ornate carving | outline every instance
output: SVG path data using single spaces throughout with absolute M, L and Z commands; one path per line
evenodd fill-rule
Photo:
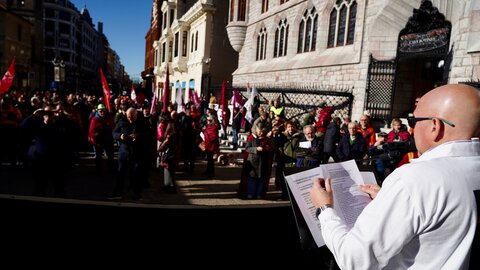
M 429 30 L 441 28 L 451 28 L 451 23 L 445 20 L 445 16 L 435 7 L 433 6 L 432 2 L 428 0 L 424 0 L 421 4 L 419 9 L 414 9 L 413 14 L 409 19 L 404 29 L 399 33 L 402 35 L 413 33 L 419 33 L 428 32 Z

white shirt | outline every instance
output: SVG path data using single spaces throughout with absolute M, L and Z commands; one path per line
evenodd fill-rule
M 480 144 L 478 140 L 449 142 L 431 149 L 416 159 L 395 170 L 384 182 L 382 188 L 375 199 L 363 210 L 353 228 L 349 231 L 333 209 L 328 209 L 322 212 L 319 217 L 322 228 L 322 235 L 328 247 L 333 253 L 341 269 L 468 269 L 469 254 L 477 223 L 477 208 L 473 190 L 480 190 Z

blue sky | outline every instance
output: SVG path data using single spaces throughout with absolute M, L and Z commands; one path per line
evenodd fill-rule
M 111 48 L 116 51 L 120 59 L 131 79 L 140 79 L 140 73 L 144 70 L 145 50 L 145 37 L 150 26 L 150 22 L 153 0 L 70 0 L 80 11 L 86 6 L 97 29 L 98 21 L 103 22 L 103 29 L 104 33 L 108 39 Z

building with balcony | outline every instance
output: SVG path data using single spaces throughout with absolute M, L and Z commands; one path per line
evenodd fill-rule
M 480 79 L 480 0 L 447 1 L 443 0 L 301 0 L 230 0 L 227 30 L 232 47 L 239 53 L 238 67 L 233 73 L 233 86 L 245 87 L 247 83 L 273 88 L 281 88 L 286 85 L 298 88 L 313 85 L 335 91 L 338 87 L 351 89 L 353 96 L 352 119 L 356 120 L 367 109 L 374 118 L 390 119 L 412 111 L 415 99 L 439 84 L 463 82 Z
M 154 68 L 157 63 L 156 60 L 156 51 L 153 46 L 156 41 L 160 38 L 162 31 L 162 18 L 163 14 L 161 10 L 162 3 L 167 0 L 153 0 L 151 15 L 150 26 L 145 38 L 146 43 L 145 46 L 145 62 L 144 69 L 141 74 L 144 84 L 145 95 L 148 99 L 155 89 L 156 89 L 162 85 L 155 81 Z
M 233 72 L 237 67 L 238 56 L 230 45 L 225 27 L 228 20 L 228 1 L 218 0 L 171 0 L 162 2 L 161 9 L 161 30 L 159 39 L 153 43 L 154 53 L 154 73 L 157 84 L 163 86 L 168 65 L 170 75 L 169 79 L 172 85 L 171 97 L 173 102 L 177 91 L 183 91 L 182 95 L 187 102 L 188 98 L 188 89 L 193 89 L 199 94 L 208 95 L 208 92 L 219 88 L 223 80 L 231 82 Z M 159 87 L 157 96 L 162 96 L 163 87 Z

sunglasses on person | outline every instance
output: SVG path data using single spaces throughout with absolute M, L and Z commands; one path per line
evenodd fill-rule
M 447 120 L 437 117 L 407 117 L 407 120 L 410 127 L 414 128 L 417 122 L 425 120 L 431 120 L 435 118 L 441 121 L 447 125 L 453 127 L 455 127 L 455 124 Z

